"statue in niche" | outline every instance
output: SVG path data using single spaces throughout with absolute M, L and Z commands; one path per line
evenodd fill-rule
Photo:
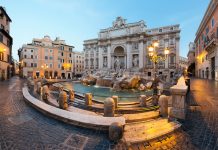
M 133 61 L 132 64 L 133 62 L 133 67 L 138 67 L 139 62 L 138 55 L 134 55 L 133 57 Z
M 114 69 L 115 67 L 116 72 L 120 70 L 120 62 L 119 57 L 116 57 L 114 64 Z
M 107 67 L 107 57 L 104 57 L 103 63 L 103 67 Z

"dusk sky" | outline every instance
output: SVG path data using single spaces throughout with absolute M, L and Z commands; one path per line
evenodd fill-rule
M 136 21 L 144 20 L 148 28 L 152 28 L 176 24 L 180 24 L 181 31 L 180 48 L 180 55 L 186 57 L 188 50 L 188 43 L 194 40 L 196 32 L 206 10 L 210 0 L 1 0 L 0 5 L 6 8 L 8 14 L 12 20 L 11 27 L 11 35 L 13 38 L 13 57 L 18 60 L 17 50 L 23 44 L 30 43 L 33 38 L 41 38 L 45 35 L 49 35 L 53 40 L 55 37 L 59 37 L 64 40 L 65 40 L 67 44 L 75 46 L 76 51 L 83 51 L 83 41 L 89 39 L 98 37 L 98 32 L 102 29 L 107 28 L 112 26 L 112 22 L 116 19 L 117 15 L 127 19 L 127 23 L 138 22 Z

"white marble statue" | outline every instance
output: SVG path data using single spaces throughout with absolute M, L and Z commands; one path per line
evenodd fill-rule
M 138 67 L 138 61 L 139 61 L 137 56 L 134 56 L 133 61 L 133 67 Z
M 120 70 L 120 61 L 118 57 L 115 59 L 114 65 L 116 72 Z

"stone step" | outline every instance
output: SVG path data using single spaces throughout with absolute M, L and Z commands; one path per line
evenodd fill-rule
M 131 144 L 143 142 L 151 140 L 164 135 L 168 134 L 181 127 L 181 125 L 179 122 L 175 121 L 168 122 L 168 119 L 163 118 L 159 118 L 157 119 L 156 119 L 144 122 L 138 122 L 127 124 L 125 125 L 124 132 L 124 138 L 126 142 Z
M 145 121 L 150 119 L 154 119 L 159 117 L 159 111 L 151 111 L 142 113 L 130 114 L 125 114 L 121 116 L 124 117 L 126 119 L 126 123 L 130 123 L 134 122 Z

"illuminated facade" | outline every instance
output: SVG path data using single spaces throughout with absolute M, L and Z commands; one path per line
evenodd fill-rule
M 73 48 L 75 47 L 66 44 L 64 40 L 59 40 L 61 39 L 57 38 L 53 41 L 51 40 L 49 36 L 44 36 L 44 38 L 40 39 L 33 39 L 32 43 L 23 45 L 18 51 L 20 63 L 20 74 L 25 77 L 31 77 L 36 78 L 40 77 L 51 78 L 66 78 L 71 79 L 73 76 Z
M 196 49 L 195 47 L 196 67 L 196 76 L 202 78 L 206 78 L 211 79 L 218 80 L 218 1 L 216 0 L 211 0 L 211 1 L 207 9 L 198 29 L 196 34 L 195 43 Z
M 5 7 L 4 9 L 1 5 L 0 7 L 0 80 L 4 80 L 10 78 L 11 74 L 11 72 L 12 64 L 11 66 L 12 60 L 12 46 L 13 40 L 11 36 L 10 35 L 10 26 L 11 20 L 7 13 L 6 12 Z
M 143 71 L 147 75 L 151 77 L 154 75 L 152 62 L 148 58 L 147 47 L 155 40 L 159 40 L 159 46 L 157 50 L 160 56 L 164 55 L 164 48 L 169 47 L 170 52 L 166 61 L 164 62 L 162 61 L 158 63 L 158 68 L 159 74 L 170 75 L 172 77 L 178 67 L 179 63 L 179 54 L 180 34 L 180 30 L 179 25 L 173 25 L 150 29 L 149 30 L 143 20 L 137 22 L 131 23 L 126 23 L 126 20 L 121 17 L 117 17 L 115 21 L 113 22 L 113 26 L 99 31 L 98 38 L 84 41 L 84 61 L 85 71 L 91 73 L 95 72 L 99 70 L 115 70 L 118 63 L 121 70 L 132 72 L 138 72 Z

